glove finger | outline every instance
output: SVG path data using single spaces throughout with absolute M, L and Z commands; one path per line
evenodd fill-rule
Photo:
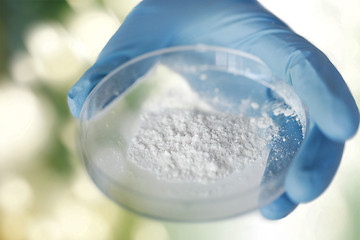
M 290 59 L 287 70 L 289 79 L 293 85 L 297 93 L 308 107 L 310 115 L 314 120 L 322 132 L 328 137 L 336 141 L 342 142 L 354 135 L 358 127 L 359 121 L 359 112 L 355 102 L 348 88 L 342 78 L 340 74 L 323 53 L 317 50 L 313 49 L 309 50 L 296 51 Z
M 280 219 L 285 217 L 289 214 L 296 208 L 298 204 L 294 203 L 287 195 L 285 192 L 283 195 L 282 195 L 277 199 L 273 202 L 261 208 L 260 209 L 261 214 L 266 218 L 271 220 L 275 220 Z
M 344 142 L 335 142 L 324 135 L 316 125 L 313 127 L 302 145 L 300 150 L 290 168 L 285 183 L 285 187 L 288 197 L 294 202 L 298 203 L 311 201 L 320 195 L 328 186 L 332 180 L 340 163 L 344 146 Z

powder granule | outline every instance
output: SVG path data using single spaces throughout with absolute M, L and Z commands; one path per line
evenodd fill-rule
M 195 109 L 163 109 L 159 111 L 148 111 L 141 114 L 137 131 L 130 142 L 126 157 L 140 167 L 155 174 L 157 178 L 174 182 L 196 182 L 207 183 L 221 179 L 257 161 L 264 157 L 267 143 L 271 138 L 272 130 L 274 125 L 270 117 L 265 115 L 261 117 L 248 117 Z

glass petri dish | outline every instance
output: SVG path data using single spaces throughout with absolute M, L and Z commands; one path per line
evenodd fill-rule
M 167 48 L 142 55 L 118 67 L 104 78 L 91 92 L 85 102 L 80 115 L 79 136 L 80 149 L 87 171 L 97 186 L 110 198 L 122 206 L 135 212 L 153 218 L 176 221 L 206 221 L 222 219 L 240 215 L 268 204 L 284 193 L 284 182 L 287 172 L 305 137 L 309 127 L 307 110 L 290 85 L 273 75 L 270 69 L 257 57 L 235 50 L 216 46 L 195 45 Z M 192 177 L 182 178 L 167 170 L 168 175 L 162 175 L 161 169 L 156 171 L 139 163 L 148 162 L 149 155 L 139 155 L 144 157 L 136 162 L 130 158 L 129 150 L 145 112 L 180 111 L 192 111 L 200 108 L 207 114 L 217 114 L 256 121 L 255 133 L 266 140 L 261 150 L 261 154 L 253 154 L 256 159 L 249 159 L 239 167 L 227 172 L 219 177 L 201 178 L 201 174 Z M 241 155 L 234 162 L 242 162 Z M 146 125 L 151 126 L 154 122 L 149 121 Z M 198 159 L 193 159 L 195 165 Z M 136 149 L 138 153 L 142 150 Z

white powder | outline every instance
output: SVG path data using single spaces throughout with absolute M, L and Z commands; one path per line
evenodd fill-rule
M 144 103 L 141 109 L 138 123 L 133 135 L 129 140 L 127 158 L 139 167 L 151 172 L 159 179 L 175 182 L 195 182 L 206 183 L 222 179 L 234 172 L 241 171 L 245 166 L 258 162 L 265 163 L 268 151 L 266 146 L 276 130 L 271 118 L 265 114 L 260 117 L 248 117 L 241 115 L 234 115 L 217 112 L 199 98 L 186 82 L 185 80 L 161 67 L 157 67 L 148 78 L 156 79 L 151 82 L 152 86 L 158 85 L 157 89 L 150 90 L 154 92 L 152 98 Z M 168 77 L 172 77 L 171 81 L 166 80 L 160 73 L 166 72 Z M 254 102 L 253 107 L 259 107 Z
M 167 109 L 160 112 L 147 112 L 141 116 L 139 129 L 133 138 L 128 150 L 128 158 L 135 162 L 139 166 L 154 173 L 160 178 L 173 181 L 193 181 L 206 183 L 207 182 L 223 178 L 247 165 L 255 162 L 264 156 L 269 135 L 266 137 L 259 135 L 259 127 L 264 129 L 269 128 L 272 123 L 270 118 L 246 118 L 248 117 L 205 112 L 198 110 L 173 110 Z

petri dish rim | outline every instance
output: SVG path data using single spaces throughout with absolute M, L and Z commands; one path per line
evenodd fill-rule
M 91 99 L 93 94 L 99 89 L 110 79 L 118 72 L 128 67 L 129 66 L 146 59 L 160 55 L 170 53 L 180 52 L 185 51 L 204 52 L 208 51 L 217 52 L 226 52 L 226 53 L 253 60 L 253 61 L 257 62 L 269 71 L 269 75 L 272 75 L 270 70 L 262 60 L 255 56 L 245 52 L 239 50 L 218 46 L 213 46 L 201 44 L 195 45 L 189 45 L 170 47 L 156 50 L 143 54 L 132 59 L 128 61 L 117 67 L 108 74 L 101 80 L 99 82 L 91 91 L 85 100 L 85 101 L 80 112 L 79 119 L 81 119 L 85 108 L 88 104 L 90 98 Z M 261 79 L 251 79 L 257 81 L 266 86 L 270 88 L 273 87 L 264 81 L 261 81 Z
M 199 44 L 197 45 L 192 45 L 171 47 L 157 50 L 141 55 L 117 67 L 102 79 L 91 91 L 84 103 L 80 113 L 80 120 L 79 124 L 80 136 L 82 136 L 82 130 L 83 132 L 82 124 L 85 118 L 86 112 L 91 101 L 94 96 L 102 87 L 106 82 L 110 80 L 119 72 L 134 64 L 135 64 L 149 58 L 158 56 L 169 53 L 180 53 L 184 51 L 204 52 L 208 51 L 217 52 L 221 52 L 252 60 L 256 62 L 267 69 L 271 78 L 280 79 L 273 75 L 271 71 L 262 60 L 250 54 L 237 50 L 219 46 L 212 46 Z M 101 175 L 118 188 L 126 191 L 136 196 L 150 198 L 153 200 L 171 202 L 175 203 L 177 202 L 176 198 L 172 198 L 159 196 L 152 196 L 132 188 L 121 183 L 109 176 L 101 169 L 95 169 L 101 172 Z M 237 197 L 240 195 L 249 195 L 258 192 L 262 189 L 277 183 L 285 176 L 280 175 L 272 178 L 272 179 L 262 183 L 256 187 L 249 188 L 244 191 L 238 191 L 233 194 L 227 196 L 227 198 L 232 198 Z M 195 201 L 191 200 L 194 204 L 202 204 L 204 199 L 208 203 L 215 202 L 213 203 L 224 201 L 225 198 L 218 197 L 220 198 L 199 198 Z M 309 126 L 309 119 L 306 106 L 301 102 L 305 115 L 305 129 L 303 139 L 307 137 Z M 86 148 L 82 143 L 80 138 L 79 148 L 82 155 L 82 158 L 88 171 L 90 170 L 86 159 L 88 159 L 86 155 Z M 272 196 L 272 198 L 264 201 L 257 207 L 259 208 L 269 203 L 284 193 L 285 189 L 283 187 L 278 189 L 278 194 Z M 257 79 L 251 79 L 271 89 L 274 87 L 271 83 Z M 102 190 L 105 194 L 122 206 L 125 206 L 121 203 Z M 124 91 L 121 95 L 125 94 L 132 86 L 138 82 L 136 79 L 135 82 Z M 98 185 L 92 175 L 91 177 L 97 186 Z M 256 208 L 246 210 L 246 212 L 256 209 Z M 288 85 L 284 80 L 283 82 Z M 133 208 L 132 210 L 136 212 Z

